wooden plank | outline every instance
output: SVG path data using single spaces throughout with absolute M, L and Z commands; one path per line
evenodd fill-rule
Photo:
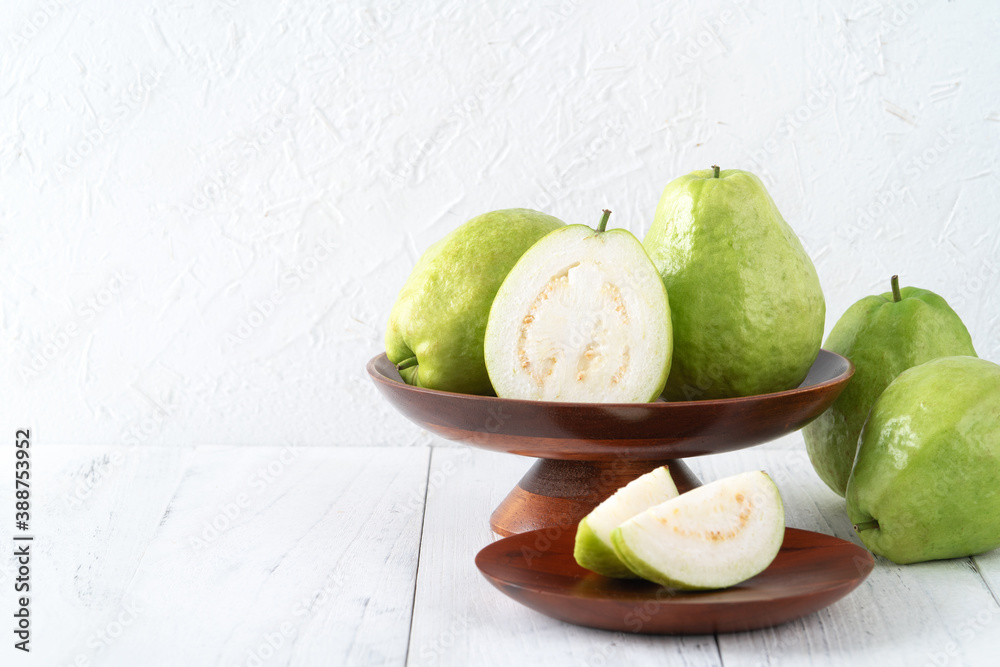
M 31 519 L 27 533 L 35 538 L 30 544 L 30 572 L 31 650 L 28 656 L 6 644 L 3 651 L 13 661 L 26 657 L 29 664 L 50 665 L 89 661 L 104 648 L 104 637 L 97 634 L 122 607 L 125 586 L 137 570 L 145 550 L 172 495 L 190 461 L 191 451 L 180 448 L 71 445 L 44 445 L 34 441 L 31 450 Z M 9 595 L 5 600 L 14 603 L 14 568 L 10 557 L 0 559 L 0 585 Z M 14 498 L 13 475 L 0 475 L 0 493 L 5 498 Z M 13 515 L 6 515 L 5 520 L 14 521 Z M 12 550 L 8 541 L 5 552 Z
M 58 664 L 71 664 L 81 655 L 92 664 L 134 666 L 154 661 L 175 664 L 269 665 L 278 664 L 403 664 L 406 653 L 429 453 L 429 448 L 362 448 L 198 447 L 189 453 L 189 464 L 165 501 L 161 500 L 155 513 L 135 511 L 146 500 L 140 483 L 118 494 L 117 502 L 77 517 L 82 524 L 105 521 L 141 526 L 147 533 L 145 548 L 136 568 L 104 569 L 101 584 L 118 603 L 98 614 L 82 615 L 83 628 L 74 633 L 75 640 L 61 647 Z M 79 559 L 79 549 L 52 550 L 54 580 L 72 579 Z M 79 543 L 112 554 L 130 541 L 117 530 Z M 141 480 L 158 474 L 157 461 L 142 448 L 128 452 Z M 78 638 L 104 636 L 94 649 Z M 50 644 L 64 644 L 56 632 L 45 640 Z
M 963 643 L 972 638 L 984 635 L 991 635 L 996 638 L 1000 637 L 1000 614 L 995 606 L 984 605 L 981 609 L 968 609 L 966 620 L 960 625 L 959 638 Z M 1000 549 L 995 549 L 989 552 L 972 557 L 973 565 L 986 582 L 990 590 L 994 601 L 1000 606 Z M 1000 652 L 1000 638 L 995 642 L 996 652 Z
M 489 515 L 532 463 L 530 459 L 466 448 L 434 448 L 408 659 L 408 665 L 483 665 L 553 664 L 566 665 L 658 664 L 699 666 L 721 664 L 713 636 L 685 637 L 656 637 L 625 635 L 575 626 L 543 616 L 517 603 L 493 588 L 477 570 L 473 561 L 478 550 L 495 539 L 489 527 Z
M 899 567 L 879 558 L 875 571 L 857 591 L 823 611 L 779 628 L 718 637 L 642 637 L 578 628 L 535 613 L 499 593 L 482 578 L 473 562 L 476 551 L 493 539 L 488 515 L 531 464 L 530 459 L 458 447 L 427 448 L 360 448 L 326 449 L 61 446 L 35 449 L 33 485 L 33 650 L 26 664 L 147 665 L 152 655 L 181 664 L 510 664 L 538 658 L 557 664 L 660 664 L 719 665 L 747 665 L 934 665 L 993 664 L 1000 645 L 1000 552 L 974 558 Z M 687 461 L 705 481 L 753 468 L 769 470 L 787 503 L 788 525 L 855 539 L 840 500 L 814 474 L 802 448 L 782 444 Z M 9 558 L 0 562 L 0 581 L 7 588 L 12 574 Z M 0 493 L 13 492 L 9 479 L 1 480 Z M 423 500 L 431 463 L 426 514 Z M 416 557 L 423 522 L 419 570 Z
M 779 627 L 756 632 L 719 636 L 720 647 L 725 666 L 756 665 L 818 666 L 852 664 L 877 664 L 881 666 L 964 665 L 995 664 L 1000 642 L 1000 608 L 970 558 L 902 566 L 877 557 L 875 570 L 860 587 L 842 600 L 813 615 Z M 847 518 L 843 500 L 827 489 L 813 470 L 804 450 L 749 450 L 688 461 L 704 482 L 751 469 L 765 469 L 775 480 L 785 501 L 787 525 L 835 535 L 860 544 Z M 981 559 L 995 566 L 995 554 Z

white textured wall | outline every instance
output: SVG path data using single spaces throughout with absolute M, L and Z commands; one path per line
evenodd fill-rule
M 887 290 L 889 275 L 944 294 L 967 322 L 981 356 L 1000 361 L 1000 163 L 1000 7 L 994 2 L 944 1 L 795 3 L 507 1 L 471 8 L 459 0 L 362 2 L 113 2 L 109 0 L 4 1 L 0 14 L 0 411 L 5 430 L 31 425 L 39 442 L 398 444 L 430 440 L 380 401 L 363 368 L 377 351 L 394 297 L 421 250 L 474 214 L 506 206 L 538 207 L 570 222 L 594 223 L 602 206 L 614 209 L 613 223 L 644 235 L 663 186 L 673 177 L 714 164 L 758 172 L 816 262 L 828 302 L 827 331 L 847 306 L 865 294 Z

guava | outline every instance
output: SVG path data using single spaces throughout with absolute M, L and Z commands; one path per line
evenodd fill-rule
M 639 241 L 625 229 L 605 230 L 610 211 L 605 211 L 597 230 L 583 225 L 570 225 L 551 232 L 526 251 L 503 281 L 490 309 L 485 338 L 485 358 L 490 380 L 498 396 L 505 398 L 593 403 L 646 402 L 656 399 L 666 382 L 671 362 L 671 325 L 667 291 Z
M 777 488 L 769 476 L 760 470 L 725 478 L 696 488 L 638 514 L 615 529 L 611 537 L 617 556 L 639 577 L 673 588 L 698 590 L 730 587 L 755 576 L 767 568 L 780 551 L 785 529 L 783 504 Z
M 932 292 L 914 287 L 899 288 L 898 277 L 892 276 L 890 292 L 863 298 L 851 306 L 837 322 L 824 344 L 824 349 L 843 355 L 853 362 L 855 371 L 849 383 L 830 408 L 803 429 L 803 436 L 809 457 L 818 475 L 837 494 L 844 496 L 855 457 L 862 428 L 872 406 L 885 388 L 903 371 L 938 357 L 959 355 L 976 356 L 970 336 L 964 324 L 943 298 Z
M 712 168 L 683 176 L 666 185 L 643 244 L 660 273 L 670 297 L 673 332 L 673 364 L 663 396 L 668 400 L 717 399 L 777 392 L 799 386 L 818 354 L 825 324 L 825 300 L 814 265 L 793 230 L 786 223 L 760 179 L 747 171 Z
M 611 541 L 611 533 L 617 527 L 641 512 L 665 501 L 678 496 L 678 491 L 666 466 L 661 466 L 633 480 L 604 501 L 579 522 L 575 539 L 574 558 L 580 566 L 609 577 L 624 578 L 636 578 L 635 574 L 618 558 Z
M 846 500 L 847 513 L 866 548 L 899 564 L 968 556 L 988 551 L 1000 546 L 1000 365 L 972 356 L 952 356 L 935 359 L 901 372 L 878 397 L 864 426 L 856 460 L 847 485 Z
M 490 308 L 497 291 L 508 273 L 525 251 L 541 238 L 565 224 L 550 215 L 529 209 L 505 209 L 484 214 L 471 219 L 428 248 L 415 265 L 391 310 L 385 338 L 387 359 L 396 364 L 403 381 L 415 386 L 459 393 L 493 395 L 484 358 L 484 337 Z

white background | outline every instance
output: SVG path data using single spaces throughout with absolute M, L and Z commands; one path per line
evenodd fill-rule
M 1000 5 L 984 1 L 776 3 L 750 2 L 491 2 L 473 8 L 457 0 L 425 2 L 148 2 L 4 1 L 0 13 L 0 407 L 8 432 L 30 425 L 39 443 L 391 445 L 428 444 L 432 438 L 397 415 L 376 393 L 363 367 L 381 349 L 384 326 L 396 294 L 422 250 L 470 217 L 500 207 L 538 207 L 570 223 L 595 223 L 603 206 L 613 209 L 612 223 L 645 235 L 663 186 L 673 178 L 713 164 L 756 171 L 815 261 L 827 299 L 827 332 L 851 302 L 887 288 L 890 274 L 943 295 L 965 320 L 981 357 L 1000 360 L 1000 256 L 998 166 L 1000 130 Z

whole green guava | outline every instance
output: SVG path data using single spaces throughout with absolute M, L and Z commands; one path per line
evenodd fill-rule
M 761 181 L 750 172 L 714 168 L 682 176 L 667 185 L 659 201 L 653 225 L 642 242 L 660 273 L 669 294 L 674 341 L 672 368 L 663 396 L 668 400 L 692 400 L 736 397 L 781 391 L 799 386 L 817 356 L 825 323 L 825 300 L 814 265 L 789 225 L 785 222 Z
M 846 491 L 847 512 L 866 548 L 899 564 L 975 555 L 1000 546 L 1000 365 L 968 355 L 937 358 L 902 372 L 880 395 L 871 410 L 861 436 L 861 442 Z
M 396 364 L 403 381 L 415 386 L 459 393 L 488 395 L 493 393 L 484 359 L 484 335 L 491 304 L 502 282 L 521 255 L 539 239 L 564 224 L 555 217 L 529 209 L 503 209 L 480 215 L 468 221 L 431 246 L 419 259 L 399 294 L 390 314 L 385 339 L 387 358 Z
M 960 355 L 976 356 L 970 336 L 964 324 L 943 298 L 932 292 L 914 287 L 899 288 L 897 276 L 892 276 L 890 292 L 863 298 L 849 308 L 836 324 L 824 344 L 824 349 L 841 354 L 853 362 L 855 371 L 851 381 L 829 409 L 804 428 L 803 435 L 809 457 L 818 475 L 837 494 L 844 496 L 857 450 L 859 437 L 870 409 L 884 389 L 903 371 L 939 357 Z

